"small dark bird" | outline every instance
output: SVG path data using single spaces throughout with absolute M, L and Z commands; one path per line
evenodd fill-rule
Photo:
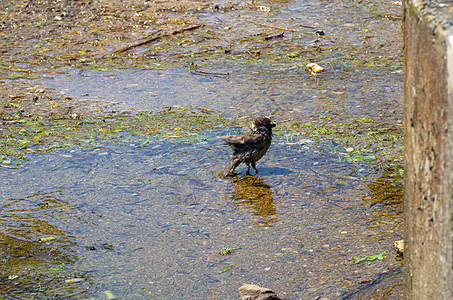
M 255 175 L 259 172 L 256 168 L 256 162 L 264 156 L 271 145 L 271 141 L 273 136 L 272 132 L 272 128 L 276 126 L 269 118 L 263 117 L 259 117 L 253 121 L 250 132 L 239 136 L 231 136 L 224 139 L 226 144 L 227 144 L 234 150 L 230 162 L 223 172 L 223 176 L 226 177 L 236 169 L 241 163 L 245 163 L 247 166 L 247 175 L 250 175 L 250 166 L 256 171 Z

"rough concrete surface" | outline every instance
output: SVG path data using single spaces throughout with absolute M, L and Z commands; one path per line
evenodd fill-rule
M 403 23 L 403 31 L 405 62 L 405 70 L 404 91 L 405 95 L 404 112 L 405 142 L 405 195 L 404 204 L 405 230 L 404 234 L 405 240 L 404 263 L 405 267 L 404 284 L 404 298 L 409 299 L 451 299 L 453 295 L 453 253 L 452 248 L 453 238 L 453 190 L 452 186 L 453 178 L 453 67 L 452 36 L 453 4 L 447 4 L 436 1 L 426 2 L 405 0 L 404 4 Z

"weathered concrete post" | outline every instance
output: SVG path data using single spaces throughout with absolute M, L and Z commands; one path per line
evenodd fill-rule
M 405 63 L 404 98 L 405 158 L 404 235 L 405 241 L 404 264 L 404 287 L 405 299 L 453 299 L 453 26 L 453 2 L 434 0 L 424 2 L 419 0 L 405 0 L 403 5 L 403 31 Z

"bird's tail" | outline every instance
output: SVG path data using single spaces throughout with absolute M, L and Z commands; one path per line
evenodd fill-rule
M 223 174 L 223 177 L 226 177 L 238 167 L 241 162 L 239 158 L 232 157 L 228 165 L 224 170 L 222 174 Z

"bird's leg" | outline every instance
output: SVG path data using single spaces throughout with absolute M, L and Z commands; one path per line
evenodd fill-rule
M 253 169 L 256 171 L 255 175 L 259 173 L 258 168 L 257 170 L 255 162 L 252 162 L 251 164 Z
M 246 175 L 250 175 L 250 166 L 251 165 L 247 164 L 247 170 Z M 252 162 L 252 164 L 253 164 L 253 163 Z

